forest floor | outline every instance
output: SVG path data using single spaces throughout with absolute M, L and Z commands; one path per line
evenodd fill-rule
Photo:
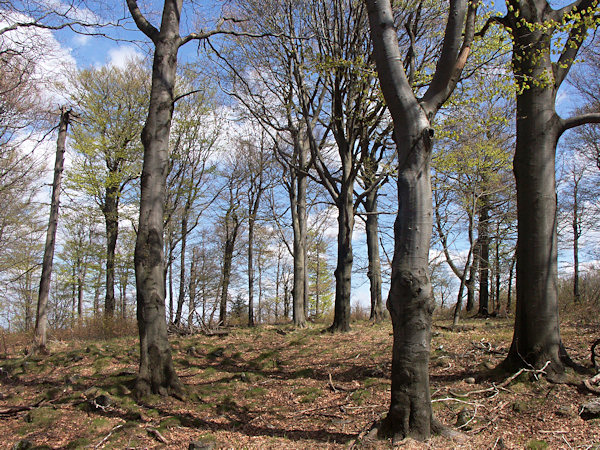
M 391 448 L 390 441 L 371 441 L 366 435 L 372 423 L 387 411 L 390 389 L 391 324 L 355 323 L 351 332 L 344 334 L 321 333 L 322 325 L 296 331 L 285 325 L 232 329 L 223 337 L 200 335 L 170 338 L 177 372 L 188 389 L 188 401 L 152 396 L 136 402 L 131 392 L 137 368 L 138 350 L 135 336 L 106 340 L 51 340 L 49 357 L 24 356 L 22 347 L 11 344 L 0 363 L 0 448 L 11 448 L 23 440 L 43 448 L 154 448 L 187 449 L 191 442 L 197 442 L 196 448 Z M 481 377 L 504 358 L 512 337 L 512 319 L 465 320 L 464 330 L 456 333 L 443 328 L 448 322 L 436 320 L 433 332 L 431 362 L 431 389 L 435 415 L 447 425 L 456 426 L 460 421 L 466 440 L 458 443 L 438 436 L 425 443 L 408 440 L 397 445 L 406 448 L 531 448 L 600 448 L 600 419 L 583 420 L 578 413 L 582 404 L 594 396 L 574 384 L 551 384 L 543 379 L 537 380 L 527 372 L 501 387 Z M 563 340 L 572 357 L 588 364 L 590 343 L 600 337 L 600 326 L 566 321 L 562 325 Z

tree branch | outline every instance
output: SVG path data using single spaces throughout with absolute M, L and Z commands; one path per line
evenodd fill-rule
M 435 113 L 439 108 L 449 97 L 457 83 L 470 53 L 471 47 L 475 32 L 475 21 L 478 2 L 470 0 L 467 8 L 465 1 L 451 0 L 450 9 L 442 49 L 431 84 L 422 99 L 424 108 L 429 116 Z M 462 36 L 463 24 L 465 24 L 464 39 Z
M 144 16 L 139 8 L 136 0 L 126 0 L 128 7 L 133 19 L 139 29 L 155 43 L 157 41 L 159 34 L 159 30 L 152 25 Z
M 600 112 L 595 112 L 591 113 L 583 114 L 566 119 L 561 119 L 561 125 L 559 131 L 559 136 L 566 131 L 572 128 L 587 124 L 600 123 Z

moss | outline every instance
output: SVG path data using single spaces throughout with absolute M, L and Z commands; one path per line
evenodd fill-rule
M 370 394 L 368 390 L 360 389 L 355 391 L 351 394 L 351 398 L 354 403 L 358 405 L 362 405 L 367 398 L 368 398 Z
M 159 430 L 165 430 L 170 428 L 177 427 L 182 425 L 181 420 L 177 417 L 169 417 L 160 421 L 159 426 L 158 425 Z
M 296 371 L 292 373 L 292 377 L 295 378 L 310 378 L 314 377 L 316 371 L 312 368 L 304 368 L 302 369 L 296 370 Z
M 247 398 L 251 398 L 264 396 L 266 392 L 267 392 L 265 388 L 259 387 L 255 387 L 248 389 L 245 393 L 245 397 Z
M 68 450 L 73 449 L 79 449 L 88 447 L 92 446 L 90 444 L 92 443 L 90 438 L 82 437 L 80 437 L 68 443 L 64 448 Z
M 542 440 L 530 440 L 525 446 L 525 450 L 543 450 L 548 448 L 549 446 L 547 442 Z
M 322 389 L 315 387 L 302 387 L 294 390 L 294 394 L 300 397 L 299 401 L 302 403 L 310 403 L 316 400 L 320 396 L 322 395 Z

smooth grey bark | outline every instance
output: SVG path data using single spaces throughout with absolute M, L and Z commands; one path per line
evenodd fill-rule
M 118 213 L 119 195 L 118 188 L 109 185 L 106 189 L 104 202 L 102 206 L 102 211 L 105 219 L 106 237 L 107 241 L 106 262 L 106 277 L 104 315 L 111 318 L 114 316 L 115 308 L 115 254 L 118 235 L 118 225 L 119 217 Z
M 294 151 L 294 159 L 298 162 L 290 167 L 290 179 L 288 191 L 290 199 L 293 233 L 293 268 L 292 309 L 293 323 L 296 328 L 306 328 L 306 307 L 308 303 L 307 250 L 307 196 L 309 148 L 306 134 L 301 130 L 292 132 Z
M 227 321 L 227 312 L 228 290 L 230 282 L 234 249 L 241 223 L 236 211 L 235 198 L 231 196 L 230 201 L 230 209 L 226 212 L 225 219 L 225 229 L 226 233 L 224 247 L 224 251 L 221 290 L 219 308 L 219 325 L 225 325 Z
M 579 184 L 581 180 L 574 172 L 573 174 L 573 189 L 572 221 L 571 225 L 573 234 L 573 267 L 574 271 L 573 276 L 573 294 L 574 302 L 577 303 L 580 301 L 579 277 L 580 268 L 579 270 L 579 242 L 582 232 L 580 217 L 579 202 Z
M 479 243 L 476 243 L 474 247 L 473 261 L 469 269 L 469 275 L 465 282 L 467 290 L 467 296 L 466 309 L 468 313 L 474 309 L 475 301 L 475 286 L 479 264 L 480 259 L 479 254 Z
M 147 119 L 142 132 L 142 142 L 144 149 L 144 158 L 141 181 L 140 217 L 134 257 L 137 293 L 137 316 L 140 341 L 140 362 L 135 394 L 142 396 L 152 393 L 182 395 L 183 387 L 173 367 L 170 345 L 168 341 L 165 311 L 164 246 L 164 213 L 169 137 L 174 104 L 174 89 L 176 78 L 178 48 L 183 43 L 178 31 L 182 5 L 182 0 L 165 0 L 160 29 L 154 28 L 141 13 L 135 0 L 127 0 L 127 5 L 136 24 L 154 43 L 154 51 L 150 100 Z
M 255 280 L 254 265 L 254 251 L 255 227 L 262 197 L 267 187 L 265 183 L 266 159 L 264 144 L 264 136 L 261 136 L 260 147 L 256 149 L 249 148 L 248 159 L 249 169 L 248 178 L 249 188 L 247 192 L 248 208 L 248 238 L 247 259 L 248 281 L 248 326 L 251 327 L 255 326 L 254 308 L 254 284 Z M 252 155 L 255 150 L 258 152 Z M 253 144 L 246 144 L 250 146 Z
M 571 15 L 585 17 L 598 13 L 598 6 L 591 0 L 579 0 L 555 11 L 546 1 L 511 1 L 508 13 L 500 22 L 510 28 L 513 42 L 513 72 L 520 88 L 517 92 L 516 131 L 516 148 L 514 160 L 514 169 L 517 191 L 517 207 L 518 233 L 516 255 L 516 311 L 514 335 L 509 352 L 502 366 L 509 371 L 522 367 L 540 368 L 550 361 L 546 371 L 549 377 L 560 379 L 564 374 L 564 362 L 571 363 L 561 342 L 559 325 L 556 214 L 555 158 L 558 139 L 565 130 L 590 122 L 600 123 L 600 113 L 590 114 L 564 119 L 560 118 L 555 110 L 556 96 L 559 88 L 568 73 L 586 34 L 587 26 L 583 19 L 574 24 L 557 61 L 552 62 L 552 37 L 556 29 L 545 24 L 549 21 L 563 22 Z M 521 21 L 527 21 L 534 29 L 521 25 Z
M 489 248 L 490 244 L 489 227 L 489 206 L 485 194 L 481 199 L 481 205 L 479 211 L 478 230 L 479 260 L 479 316 L 486 317 L 489 315 L 489 301 L 490 297 L 489 280 Z
M 187 322 L 188 328 L 192 329 L 193 325 L 193 319 L 196 308 L 196 296 L 198 276 L 197 270 L 198 258 L 197 252 L 197 248 L 194 248 L 192 252 L 192 258 L 190 270 L 189 281 L 188 296 L 189 300 L 188 307 L 188 315 Z M 205 312 L 203 307 L 202 321 L 204 321 L 205 315 L 204 317 Z
M 440 106 L 447 100 L 454 88 L 470 52 L 476 9 L 472 4 L 468 9 L 466 1 L 451 1 L 442 50 L 430 86 L 420 101 L 415 97 L 402 63 L 390 0 L 367 0 L 373 50 L 382 91 L 394 123 L 394 139 L 398 156 L 398 212 L 394 226 L 394 254 L 392 264 L 391 286 L 387 302 L 393 326 L 392 384 L 390 409 L 379 430 L 382 435 L 391 436 L 396 440 L 411 437 L 424 440 L 430 437 L 432 431 L 438 428 L 432 414 L 428 369 L 431 333 L 431 320 L 434 304 L 429 276 L 428 257 L 432 226 L 432 198 L 430 176 L 430 167 L 433 131 L 430 124 Z
M 34 334 L 34 351 L 42 353 L 47 353 L 47 308 L 55 247 L 56 233 L 58 223 L 61 185 L 67 132 L 72 113 L 70 109 L 62 106 L 58 130 L 57 146 L 51 197 L 51 202 L 48 227 L 46 237 L 37 306 L 35 327 Z
M 353 258 L 352 243 L 355 210 L 354 207 L 353 196 L 354 184 L 348 176 L 346 187 L 344 185 L 336 202 L 338 209 L 337 266 L 334 272 L 336 284 L 334 307 L 334 319 L 332 324 L 327 330 L 334 332 L 340 331 L 345 332 L 350 331 L 351 306 L 350 302 L 351 292 L 351 282 Z M 342 164 L 346 170 L 350 170 L 350 166 Z
M 363 204 L 366 214 L 365 226 L 368 261 L 368 270 L 367 275 L 370 282 L 370 320 L 376 323 L 381 322 L 384 318 L 384 313 L 382 295 L 382 285 L 381 266 L 379 242 L 379 226 L 377 206 L 378 198 L 378 188 L 370 189 L 375 180 L 375 175 L 379 165 L 374 161 L 362 163 L 366 166 L 364 171 L 363 180 L 366 188 L 371 190 L 365 196 L 363 200 Z

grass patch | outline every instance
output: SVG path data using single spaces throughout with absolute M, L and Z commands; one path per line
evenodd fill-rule
M 294 394 L 300 397 L 299 401 L 302 403 L 310 403 L 315 401 L 319 397 L 324 393 L 320 388 L 314 387 L 302 387 L 294 390 Z

